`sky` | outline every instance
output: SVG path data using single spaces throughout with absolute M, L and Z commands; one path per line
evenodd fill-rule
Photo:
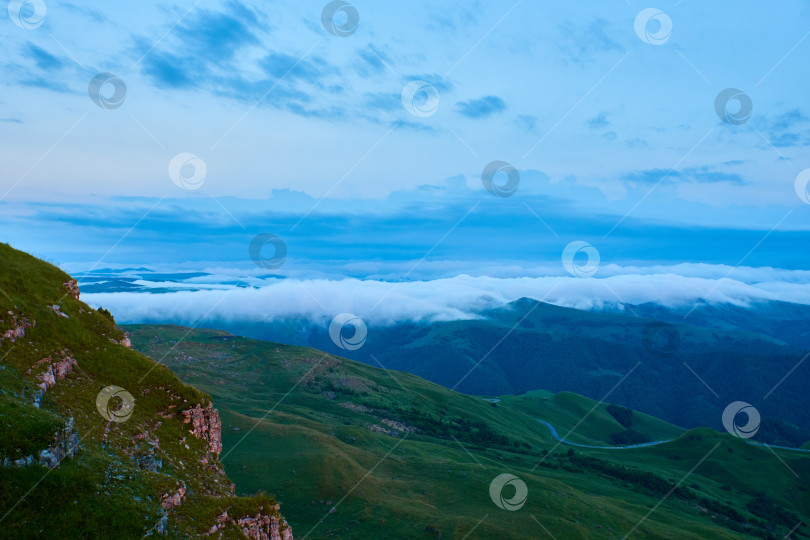
M 565 248 L 576 242 L 573 278 L 595 279 L 622 274 L 735 279 L 742 283 L 805 283 L 809 220 L 810 74 L 810 5 L 798 0 L 777 3 L 668 1 L 651 6 L 630 0 L 567 3 L 531 1 L 355 2 L 185 1 L 93 4 L 33 0 L 15 1 L 0 16 L 0 157 L 0 239 L 72 271 L 116 268 L 195 269 L 230 275 L 267 270 L 297 279 L 438 280 L 464 275 L 504 279 L 566 275 Z M 276 237 L 257 262 L 248 247 L 259 234 Z M 671 280 L 698 297 L 700 286 Z M 284 245 L 280 261 L 272 249 Z

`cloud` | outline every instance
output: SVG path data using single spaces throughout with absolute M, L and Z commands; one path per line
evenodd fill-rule
M 201 10 L 175 30 L 176 38 L 170 42 L 175 44 L 174 49 L 162 51 L 153 50 L 153 40 L 137 36 L 134 37 L 136 49 L 142 54 L 147 54 L 142 63 L 142 71 L 158 86 L 164 88 L 184 88 L 209 84 L 216 79 L 215 73 L 230 73 L 232 69 L 231 64 L 238 53 L 248 46 L 255 45 L 260 42 L 252 30 L 258 26 L 258 17 L 254 12 L 236 2 L 229 2 L 227 11 L 220 12 L 208 10 Z
M 704 184 L 721 183 L 729 183 L 735 185 L 742 185 L 746 184 L 745 180 L 739 174 L 722 172 L 708 166 L 702 166 L 700 167 L 687 168 L 680 170 L 673 170 L 655 169 L 633 172 L 623 176 L 622 180 L 630 181 L 645 184 L 657 184 L 662 181 L 669 183 L 684 182 L 691 182 Z M 642 147 L 647 147 L 645 142 Z M 626 142 L 630 146 L 631 141 Z
M 198 60 L 203 59 L 214 62 L 232 59 L 244 46 L 260 43 L 254 32 L 260 24 L 256 13 L 238 2 L 233 1 L 228 3 L 226 11 L 220 12 L 201 10 L 187 23 L 179 26 L 176 31 L 182 43 Z
M 592 60 L 600 53 L 623 50 L 621 46 L 610 37 L 623 34 L 610 28 L 611 24 L 603 19 L 597 18 L 585 24 L 576 24 L 569 21 L 562 23 L 559 27 L 561 38 L 556 42 L 559 48 L 573 63 L 583 64 Z
M 110 19 L 105 16 L 98 10 L 82 6 L 82 8 L 74 4 L 66 2 L 61 2 L 60 6 L 73 13 L 84 16 L 97 23 L 111 23 Z
M 331 96 L 344 94 L 346 86 L 339 70 L 318 56 L 263 49 L 258 34 L 269 31 L 258 13 L 236 2 L 230 2 L 223 11 L 202 10 L 192 19 L 180 25 L 166 50 L 151 50 L 141 64 L 142 72 L 156 87 L 181 90 L 196 90 L 254 105 L 288 111 L 301 117 L 345 121 L 355 118 L 364 118 L 363 114 L 351 115 L 348 107 L 356 105 L 341 99 L 336 106 Z M 143 54 L 151 48 L 151 41 L 135 36 L 136 49 Z M 262 51 L 262 56 L 255 60 L 257 51 Z
M 64 84 L 54 79 L 41 76 L 30 76 L 18 81 L 21 85 L 49 90 L 61 93 L 72 93 L 71 89 Z
M 454 85 L 444 77 L 437 73 L 423 73 L 419 74 L 414 74 L 409 76 L 402 80 L 403 86 L 413 81 L 419 80 L 427 82 L 441 93 L 449 93 L 454 89 Z
M 504 100 L 496 96 L 486 96 L 479 99 L 463 102 L 458 102 L 456 105 L 459 112 L 466 117 L 476 119 L 485 118 L 504 111 L 506 107 Z
M 66 70 L 72 63 L 65 58 L 53 54 L 41 47 L 32 43 L 26 43 L 23 47 L 21 53 L 24 59 L 23 63 L 11 62 L 4 66 L 7 78 L 12 80 L 17 77 L 15 82 L 21 86 L 39 88 L 62 93 L 73 93 L 68 80 L 70 76 L 78 71 L 78 65 L 75 70 Z
M 587 121 L 587 126 L 591 129 L 602 129 L 607 127 L 611 124 L 607 119 L 607 114 L 603 112 L 595 117 Z
M 625 141 L 626 145 L 631 148 L 648 148 L 648 142 L 642 138 L 636 137 Z
M 382 110 L 390 112 L 399 110 L 403 108 L 401 96 L 402 95 L 394 93 L 367 93 L 364 97 L 364 102 L 365 106 L 374 109 Z
M 386 64 L 390 66 L 393 62 L 382 51 L 376 50 L 370 43 L 367 48 L 359 49 L 358 54 L 359 59 L 355 64 L 355 68 L 358 74 L 363 78 L 367 78 L 385 73 L 387 70 Z
M 260 65 L 268 76 L 278 79 L 285 77 L 291 80 L 297 79 L 305 81 L 311 84 L 319 85 L 328 73 L 334 72 L 323 59 L 305 60 L 290 54 L 276 52 L 272 52 L 260 61 Z
M 701 302 L 745 306 L 758 302 L 778 300 L 810 304 L 810 280 L 801 283 L 771 282 L 751 284 L 733 279 L 682 276 L 669 273 L 655 274 L 625 274 L 596 279 L 561 277 L 511 278 L 473 277 L 466 275 L 428 281 L 393 282 L 355 279 L 268 280 L 259 288 L 231 287 L 226 291 L 209 289 L 158 294 L 126 293 L 83 294 L 82 299 L 94 306 L 102 305 L 114 313 L 118 321 L 123 323 L 156 322 L 187 324 L 197 322 L 203 315 L 208 320 L 247 321 L 266 321 L 301 317 L 324 322 L 342 311 L 355 313 L 370 323 L 383 325 L 401 322 L 469 319 L 478 318 L 481 310 L 498 306 L 526 297 L 562 306 L 591 310 L 619 304 L 640 304 L 650 302 L 669 307 L 687 307 Z M 718 268 L 708 267 L 708 273 L 717 274 Z
M 429 10 L 430 16 L 428 24 L 428 28 L 441 31 L 450 34 L 457 34 L 461 28 L 473 27 L 477 24 L 482 8 L 480 1 L 477 0 L 473 1 L 468 0 L 452 6 L 447 2 L 443 5 L 443 9 L 439 10 Z
M 163 88 L 189 88 L 199 85 L 199 78 L 192 72 L 185 70 L 182 66 L 187 65 L 181 57 L 165 53 L 152 52 L 148 58 L 143 64 L 142 72 L 150 78 L 156 86 Z
M 531 132 L 535 132 L 537 124 L 538 119 L 534 116 L 521 114 L 516 117 L 515 122 L 521 129 Z
M 66 62 L 36 45 L 29 43 L 27 47 L 24 51 L 24 55 L 34 60 L 37 67 L 38 68 L 44 71 L 49 71 L 60 70 L 65 66 Z
M 810 119 L 800 109 L 796 108 L 771 117 L 764 117 L 759 120 L 760 129 L 766 133 L 769 143 L 778 148 L 784 148 L 806 146 L 810 145 Z

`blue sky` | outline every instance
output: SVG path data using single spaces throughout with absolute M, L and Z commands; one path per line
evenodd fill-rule
M 48 0 L 44 21 L 35 29 L 20 28 L 10 17 L 0 19 L 2 86 L 0 98 L 0 239 L 76 270 L 105 265 L 251 266 L 246 247 L 257 233 L 273 233 L 284 239 L 289 253 L 283 272 L 393 278 L 451 277 L 460 273 L 508 276 L 535 275 L 556 261 L 569 241 L 582 240 L 597 246 L 604 264 L 636 266 L 699 264 L 804 269 L 810 208 L 796 193 L 795 178 L 810 166 L 809 7 L 805 2 L 661 2 L 655 6 L 673 25 L 661 44 L 647 43 L 661 28 L 651 19 L 640 36 L 633 25 L 646 5 L 634 1 L 554 2 L 352 2 L 360 23 L 346 37 L 331 34 L 321 22 L 326 2 L 242 2 L 230 1 L 82 5 Z M 514 196 L 497 198 L 482 187 L 482 170 L 496 159 L 513 165 L 521 179 Z M 727 88 L 740 89 L 754 106 L 745 123 L 725 123 L 716 112 L 716 97 Z M 98 73 L 113 73 L 127 87 L 124 101 L 101 107 L 88 96 L 88 84 Z M 180 153 L 195 154 L 206 168 L 197 190 L 171 180 L 168 165 Z M 423 81 L 434 101 L 403 99 L 403 92 L 413 81 Z M 20 16 L 31 19 L 33 3 Z

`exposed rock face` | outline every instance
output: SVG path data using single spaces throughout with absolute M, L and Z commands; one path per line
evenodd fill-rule
M 34 393 L 32 397 L 32 403 L 36 408 L 40 408 L 41 407 L 41 403 L 43 396 L 44 393 L 42 389 L 37 389 Z
M 209 529 L 208 534 L 214 534 L 225 527 L 230 520 L 227 510 L 217 518 L 217 522 Z
M 22 316 L 18 318 L 12 311 L 7 312 L 11 319 L 12 327 L 4 332 L 2 336 L 0 336 L 0 340 L 7 339 L 11 341 L 12 343 L 25 336 L 25 329 L 35 326 L 35 322 L 32 322 Z
M 71 417 L 66 424 L 64 429 L 57 432 L 54 445 L 39 452 L 39 464 L 51 468 L 57 467 L 65 457 L 69 457 L 73 459 L 79 447 L 79 437 L 74 426 L 74 418 Z
M 157 535 L 162 536 L 166 536 L 168 533 L 168 515 L 163 515 L 159 520 L 155 527 L 155 531 Z
M 213 409 L 213 404 L 210 402 L 206 408 L 202 408 L 199 404 L 192 408 L 181 412 L 184 417 L 184 423 L 191 423 L 193 428 L 189 431 L 197 438 L 207 440 L 210 452 L 217 455 L 222 452 L 221 423 L 217 409 Z
M 235 520 L 229 517 L 228 512 L 226 511 L 218 517 L 217 521 L 208 531 L 207 535 L 213 535 L 225 528 L 229 522 L 239 527 L 244 535 L 251 540 L 293 540 L 292 530 L 283 518 L 280 519 L 274 515 L 265 515 L 261 513 L 257 513 L 255 517 L 248 516 Z M 277 511 L 279 507 L 277 504 L 274 508 Z
M 69 318 L 69 316 L 61 311 L 61 306 L 59 305 L 54 304 L 48 306 L 57 316 L 65 318 Z
M 52 469 L 58 467 L 64 458 L 69 457 L 73 459 L 79 447 L 79 437 L 74 426 L 74 418 L 71 417 L 66 423 L 64 428 L 56 432 L 54 444 L 40 451 L 37 457 L 31 455 L 15 460 L 7 458 L 1 464 L 6 467 L 20 467 L 32 465 L 36 463 Z
M 113 338 L 109 338 L 110 342 L 116 345 L 120 345 L 131 349 L 131 342 L 128 337 L 125 336 L 124 338 L 119 341 Z
M 73 279 L 63 284 L 68 290 L 69 293 L 74 299 L 79 300 L 80 296 L 80 292 L 78 284 L 76 280 Z
M 293 540 L 291 528 L 285 522 L 281 521 L 275 516 L 266 516 L 260 513 L 253 517 L 247 517 L 239 519 L 237 523 L 244 535 L 253 540 Z
M 154 454 L 135 454 L 133 457 L 133 461 L 137 464 L 140 469 L 149 471 L 150 472 L 157 472 L 163 465 L 162 459 L 155 458 Z
M 184 498 L 186 494 L 186 486 L 184 482 L 181 482 L 181 485 L 176 492 L 163 495 L 161 502 L 161 505 L 164 510 L 169 510 L 173 508 L 181 505 Z
M 61 360 L 55 361 L 50 357 L 45 357 L 34 364 L 26 373 L 28 374 L 45 364 L 45 370 L 37 375 L 37 379 L 40 381 L 39 388 L 44 392 L 55 386 L 57 381 L 64 380 L 67 376 L 78 364 L 75 358 L 71 355 L 69 351 L 60 351 Z

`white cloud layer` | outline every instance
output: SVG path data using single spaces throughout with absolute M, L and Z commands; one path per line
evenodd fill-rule
M 449 320 L 476 318 L 482 309 L 498 306 L 525 297 L 579 309 L 599 309 L 609 304 L 654 302 L 671 308 L 694 305 L 701 299 L 711 304 L 725 303 L 746 306 L 756 302 L 772 300 L 810 304 L 810 282 L 804 272 L 789 274 L 793 279 L 774 280 L 772 270 L 760 274 L 771 274 L 771 280 L 747 283 L 738 279 L 676 275 L 672 273 L 645 274 L 631 273 L 600 278 L 544 277 L 500 278 L 459 275 L 453 278 L 393 283 L 384 281 L 351 279 L 267 280 L 263 286 L 255 288 L 232 287 L 225 290 L 201 290 L 151 294 L 132 292 L 84 294 L 81 298 L 92 305 L 110 309 L 120 323 L 157 322 L 192 324 L 200 320 L 263 321 L 300 317 L 322 322 L 344 312 L 353 313 L 374 324 L 390 324 L 395 322 Z M 751 277 L 761 273 L 752 268 L 742 273 Z M 716 267 L 705 268 L 707 275 L 719 274 Z

